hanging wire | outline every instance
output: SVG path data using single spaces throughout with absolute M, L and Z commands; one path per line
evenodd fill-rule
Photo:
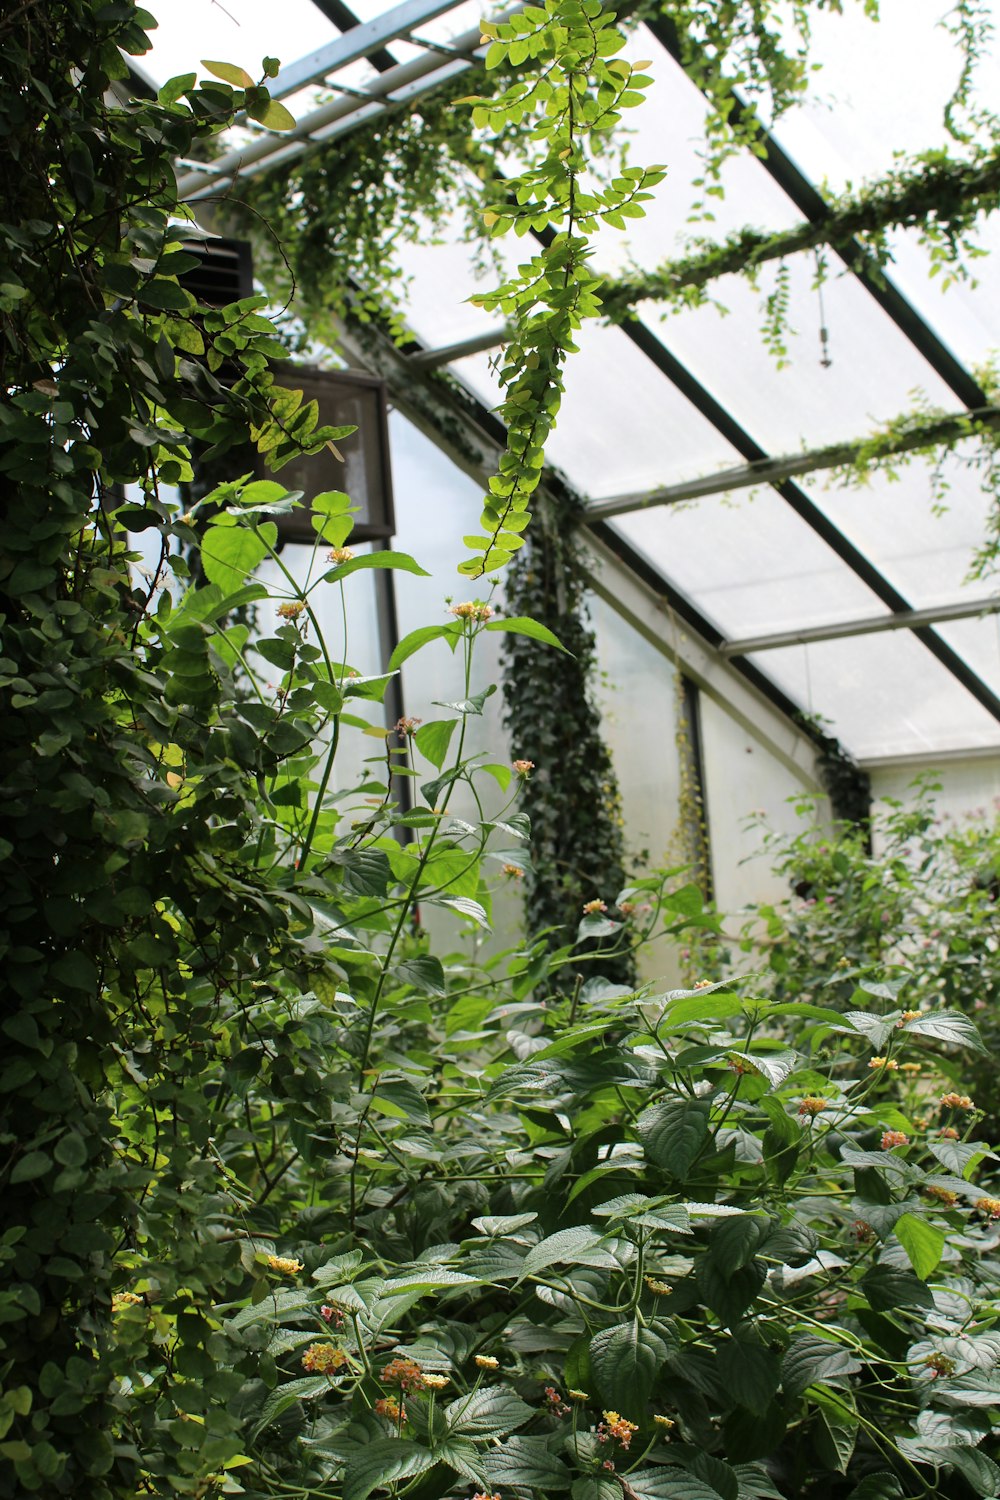
M 821 352 L 820 365 L 825 369 L 831 368 L 833 362 L 830 353 L 829 333 L 826 321 L 823 291 L 823 279 L 824 267 L 818 249 L 815 253 L 816 275 L 816 283 L 818 298 L 820 323 L 819 334 Z

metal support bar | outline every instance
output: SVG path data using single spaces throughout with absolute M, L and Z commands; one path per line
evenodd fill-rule
M 645 492 L 623 494 L 595 502 L 587 507 L 587 519 L 604 519 L 645 509 L 733 491 L 762 484 L 776 484 L 793 477 L 850 464 L 866 451 L 879 436 L 875 434 L 868 438 L 806 451 L 800 454 L 758 460 L 679 483 Z M 969 421 L 1000 427 L 1000 407 L 986 406 L 944 417 L 894 441 L 886 456 L 957 440 L 969 434 Z
M 495 328 L 450 345 L 434 349 L 424 349 L 408 357 L 408 364 L 414 368 L 425 369 L 438 368 L 470 355 L 501 346 L 510 336 L 510 329 L 506 325 L 500 329 Z
M 178 198 L 191 200 L 223 191 L 239 177 L 255 175 L 258 170 L 272 169 L 302 154 L 315 144 L 340 132 L 333 127 L 346 120 L 346 128 L 353 128 L 367 117 L 384 109 L 390 96 L 417 80 L 433 74 L 433 87 L 469 64 L 455 61 L 443 65 L 437 54 L 423 54 L 418 58 L 382 73 L 370 85 L 367 92 L 369 103 L 350 98 L 339 98 L 304 117 L 292 131 L 277 135 L 269 133 L 243 147 L 231 150 L 199 171 L 186 173 L 178 181 Z M 480 31 L 478 27 L 455 39 L 455 48 L 479 48 Z
M 373 53 L 390 42 L 404 36 L 417 27 L 456 7 L 456 0 L 406 0 L 370 21 L 356 24 L 339 37 L 281 70 L 275 80 L 268 86 L 271 97 L 280 100 L 313 83 L 321 82 L 330 74 Z
M 802 644 L 808 644 L 900 629 L 913 629 L 920 626 L 982 616 L 1000 612 L 1000 596 L 817 626 L 762 636 L 725 641 L 719 648 L 723 657 L 732 658 Z

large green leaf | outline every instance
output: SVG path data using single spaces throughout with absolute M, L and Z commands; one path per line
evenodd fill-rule
M 345 1471 L 342 1490 L 343 1500 L 365 1500 L 374 1489 L 386 1489 L 399 1480 L 424 1473 L 437 1462 L 436 1455 L 412 1441 L 396 1438 L 385 1438 L 368 1443 L 348 1460 Z
M 718 1353 L 718 1365 L 721 1381 L 731 1400 L 758 1414 L 764 1414 L 780 1384 L 781 1364 L 778 1353 L 764 1344 L 747 1339 L 734 1337 L 722 1341 Z
M 791 1396 L 800 1395 L 810 1384 L 843 1383 L 846 1376 L 860 1371 L 861 1365 L 850 1350 L 837 1342 L 812 1335 L 799 1335 L 794 1339 L 785 1353 L 782 1369 L 782 1381 L 785 1392 Z
M 629 1487 L 644 1500 L 722 1500 L 721 1493 L 704 1480 L 682 1469 L 670 1466 L 659 1467 L 638 1470 L 628 1475 Z
M 357 571 L 376 569 L 391 569 L 405 571 L 421 576 L 430 576 L 410 555 L 389 550 L 378 550 L 371 553 L 359 555 L 341 564 L 323 574 L 323 581 L 328 583 L 338 581 Z
M 450 742 L 459 721 L 455 719 L 449 720 L 436 720 L 422 725 L 413 736 L 415 743 L 421 754 L 440 770 L 446 756 Z
M 946 1240 L 944 1232 L 923 1218 L 911 1213 L 905 1213 L 895 1222 L 894 1231 L 904 1248 L 916 1275 L 924 1281 L 940 1263 Z
M 497 631 L 518 634 L 551 646 L 564 653 L 571 655 L 549 628 L 528 617 L 510 617 L 490 621 L 484 628 L 489 631 Z
M 609 1247 L 606 1235 L 586 1226 L 576 1226 L 559 1231 L 545 1238 L 527 1254 L 521 1276 L 533 1275 L 555 1264 L 574 1264 L 618 1268 L 619 1263 Z
M 924 1282 L 911 1272 L 881 1263 L 873 1268 L 861 1279 L 860 1286 L 874 1311 L 892 1311 L 900 1307 L 933 1307 L 933 1296 Z
M 607 1406 L 621 1411 L 631 1420 L 640 1420 L 653 1389 L 657 1374 L 667 1356 L 667 1346 L 659 1336 L 635 1320 L 601 1330 L 591 1339 L 589 1349 L 590 1365 L 602 1399 Z
M 227 594 L 239 589 L 246 583 L 247 578 L 267 555 L 267 548 L 261 536 L 250 527 L 237 524 L 223 524 L 229 517 L 221 517 L 207 529 L 201 543 L 201 560 L 206 575 L 212 583 L 217 583 Z
M 505 1437 L 530 1420 L 535 1415 L 533 1407 L 528 1406 L 511 1388 L 504 1386 L 487 1386 L 454 1400 L 446 1408 L 445 1415 L 450 1433 L 480 1439 Z
M 527 1437 L 515 1434 L 500 1446 L 487 1451 L 483 1458 L 484 1467 L 492 1484 L 498 1487 L 525 1487 L 546 1490 L 569 1488 L 571 1473 L 541 1437 Z
M 705 1100 L 675 1097 L 650 1107 L 639 1118 L 638 1131 L 648 1159 L 682 1182 L 703 1147 L 708 1135 L 711 1111 L 711 1104 Z
M 904 1023 L 901 1029 L 906 1034 L 920 1035 L 983 1052 L 987 1050 L 976 1027 L 966 1016 L 959 1012 L 940 1011 L 921 1015 L 917 1018 Z

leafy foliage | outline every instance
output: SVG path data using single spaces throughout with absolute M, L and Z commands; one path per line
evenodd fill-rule
M 990 1140 L 919 1120 L 910 1060 L 939 1055 L 956 1089 L 979 1042 L 959 996 L 903 1012 L 897 982 L 863 975 L 851 994 L 767 997 L 746 983 L 653 994 L 601 980 L 565 987 L 588 956 L 530 941 L 483 963 L 432 953 L 416 913 L 442 906 L 475 931 L 490 924 L 490 857 L 527 844 L 525 772 L 466 754 L 475 640 L 494 627 L 554 652 L 551 623 L 470 600 L 402 643 L 394 663 L 348 661 L 345 646 L 323 635 L 318 600 L 373 566 L 422 571 L 406 554 L 352 555 L 350 498 L 334 491 L 312 499 L 313 546 L 296 559 L 278 553 L 274 516 L 301 503 L 278 482 L 236 474 L 180 510 L 195 443 L 214 461 L 253 441 L 272 469 L 342 436 L 272 373 L 283 349 L 258 297 L 216 311 L 197 305 L 182 285 L 191 228 L 177 202 L 172 160 L 205 150 L 239 110 L 278 126 L 265 86 L 219 62 L 168 83 L 155 101 L 115 102 L 125 52 L 142 53 L 150 18 L 132 6 L 71 0 L 0 23 L 9 87 L 0 105 L 12 170 L 5 175 L 4 381 L 0 465 L 13 494 L 0 544 L 6 834 L 0 847 L 5 975 L 3 1090 L 0 1496 L 307 1496 L 339 1485 L 347 1500 L 388 1492 L 432 1500 L 453 1489 L 628 1500 L 996 1493 L 998 1472 L 986 1450 L 996 1401 L 997 1214 Z M 458 682 L 441 720 L 392 740 L 371 721 L 398 663 L 436 638 L 452 647 Z M 676 933 L 703 920 L 699 895 L 667 875 L 633 882 L 649 911 L 641 932 Z M 341 737 L 357 730 L 376 750 L 357 786 L 340 782 Z M 596 910 L 580 926 L 579 939 L 639 940 Z M 450 817 L 450 798 L 464 781 L 481 813 L 475 823 Z M 414 779 L 413 811 L 401 815 L 389 792 L 395 774 Z M 592 38 L 606 31 L 584 7 L 569 17 Z M 582 64 L 571 25 L 566 77 Z M 146 571 L 131 537 L 153 538 Z

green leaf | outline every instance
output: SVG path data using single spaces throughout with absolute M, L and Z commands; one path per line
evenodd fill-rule
M 488 1450 L 483 1456 L 483 1465 L 492 1484 L 498 1487 L 523 1486 L 545 1490 L 568 1488 L 571 1477 L 570 1472 L 557 1456 L 551 1452 L 543 1438 L 522 1436 L 515 1434 L 500 1446 Z M 345 1500 L 353 1499 L 345 1494 Z
M 135 296 L 140 303 L 160 311 L 186 311 L 194 307 L 194 298 L 175 281 L 162 277 L 158 277 L 138 285 Z
M 713 1267 L 727 1280 L 750 1263 L 759 1244 L 766 1234 L 769 1226 L 767 1220 L 751 1214 L 745 1214 L 724 1219 L 713 1231 L 709 1249 L 709 1257 Z
M 157 95 L 159 103 L 168 105 L 175 102 L 196 85 L 197 79 L 197 73 L 187 73 L 172 77 L 162 86 Z
M 637 1127 L 647 1158 L 683 1182 L 708 1137 L 711 1109 L 709 1101 L 677 1097 L 649 1107 L 639 1118 Z
M 562 1263 L 596 1265 L 618 1269 L 619 1262 L 606 1246 L 607 1236 L 587 1226 L 576 1226 L 559 1231 L 545 1238 L 528 1253 L 523 1266 L 522 1277 L 535 1275 L 553 1265 Z
M 439 959 L 432 955 L 420 955 L 404 961 L 395 966 L 392 972 L 393 981 L 412 985 L 421 992 L 441 996 L 447 995 L 447 989 L 443 968 Z
M 337 566 L 322 576 L 327 583 L 337 581 L 357 571 L 376 569 L 393 569 L 407 572 L 421 576 L 431 576 L 408 554 L 386 550 L 379 550 L 355 557 Z M 390 665 L 398 664 L 395 660 L 397 654 L 406 641 L 397 647 Z M 443 627 L 442 632 L 448 629 Z
M 891 1311 L 900 1307 L 933 1307 L 933 1297 L 927 1286 L 911 1272 L 885 1264 L 876 1266 L 863 1277 L 859 1285 L 874 1311 Z
M 300 1378 L 279 1386 L 269 1394 L 263 1405 L 253 1430 L 255 1437 L 297 1401 L 313 1399 L 331 1390 L 330 1382 L 327 1376 L 321 1375 Z
M 239 89 L 254 88 L 255 81 L 242 67 L 223 61 L 214 61 L 201 59 L 201 66 L 215 77 Z
M 784 1356 L 782 1367 L 782 1381 L 785 1392 L 791 1396 L 799 1396 L 812 1384 L 843 1383 L 847 1376 L 858 1372 L 862 1367 L 851 1351 L 836 1342 L 813 1335 L 798 1335 L 791 1343 Z
M 610 1408 L 618 1409 L 635 1421 L 644 1413 L 658 1373 L 667 1356 L 668 1350 L 663 1340 L 649 1329 L 633 1321 L 599 1331 L 591 1340 L 589 1350 L 591 1368 L 603 1401 Z
M 459 721 L 456 719 L 432 721 L 421 726 L 413 735 L 413 739 L 421 754 L 434 765 L 436 769 L 440 770 L 447 754 L 450 742 Z
M 398 1480 L 421 1474 L 433 1467 L 437 1460 L 435 1455 L 412 1441 L 396 1438 L 384 1438 L 368 1443 L 348 1459 L 344 1475 L 342 1492 L 343 1500 L 365 1500 L 374 1489 L 386 1489 Z
M 485 629 L 489 631 L 498 631 L 518 634 L 551 646 L 566 654 L 571 655 L 550 629 L 529 617 L 511 617 L 493 620 L 486 624 Z
M 943 1011 L 929 1014 L 922 1014 L 919 1018 L 906 1022 L 900 1029 L 905 1034 L 920 1035 L 983 1052 L 987 1050 L 976 1027 L 966 1016 L 957 1012 Z
M 453 645 L 461 633 L 461 625 L 457 620 L 446 624 L 421 627 L 407 634 L 396 646 L 389 661 L 390 670 L 397 669 L 414 653 L 433 640 L 450 637 Z
M 781 1377 L 781 1365 L 778 1353 L 765 1345 L 748 1339 L 732 1337 L 722 1342 L 718 1354 L 718 1365 L 723 1386 L 731 1400 L 758 1414 L 765 1413 L 780 1383 Z
M 926 1280 L 940 1262 L 946 1241 L 945 1233 L 923 1218 L 906 1212 L 895 1222 L 894 1231 L 904 1248 L 916 1275 L 922 1280 Z
M 249 527 L 236 524 L 225 525 L 220 522 L 208 526 L 201 544 L 201 559 L 206 576 L 228 593 L 240 589 L 267 554 L 267 549 L 260 535 Z
M 963 1444 L 944 1448 L 935 1456 L 939 1462 L 953 1465 L 969 1483 L 977 1497 L 996 1497 L 1000 1488 L 1000 1468 L 987 1455 L 971 1445 Z
M 10 1173 L 10 1184 L 15 1184 L 34 1180 L 46 1174 L 52 1166 L 52 1160 L 46 1153 L 38 1150 L 28 1152 L 17 1160 Z
M 628 1475 L 629 1487 L 644 1500 L 722 1500 L 721 1493 L 704 1480 L 680 1468 L 669 1466 L 641 1469 Z
M 901 1500 L 905 1492 L 899 1480 L 889 1471 L 880 1471 L 867 1477 L 848 1495 L 848 1500 Z
M 535 1414 L 534 1409 L 528 1405 L 511 1388 L 501 1385 L 483 1387 L 451 1402 L 446 1408 L 444 1413 L 450 1433 L 481 1439 L 489 1439 L 505 1437 L 530 1420 Z
M 256 116 L 259 121 L 269 129 L 273 131 L 284 131 L 294 129 L 296 124 L 295 118 L 282 103 L 272 99 L 263 113 Z

